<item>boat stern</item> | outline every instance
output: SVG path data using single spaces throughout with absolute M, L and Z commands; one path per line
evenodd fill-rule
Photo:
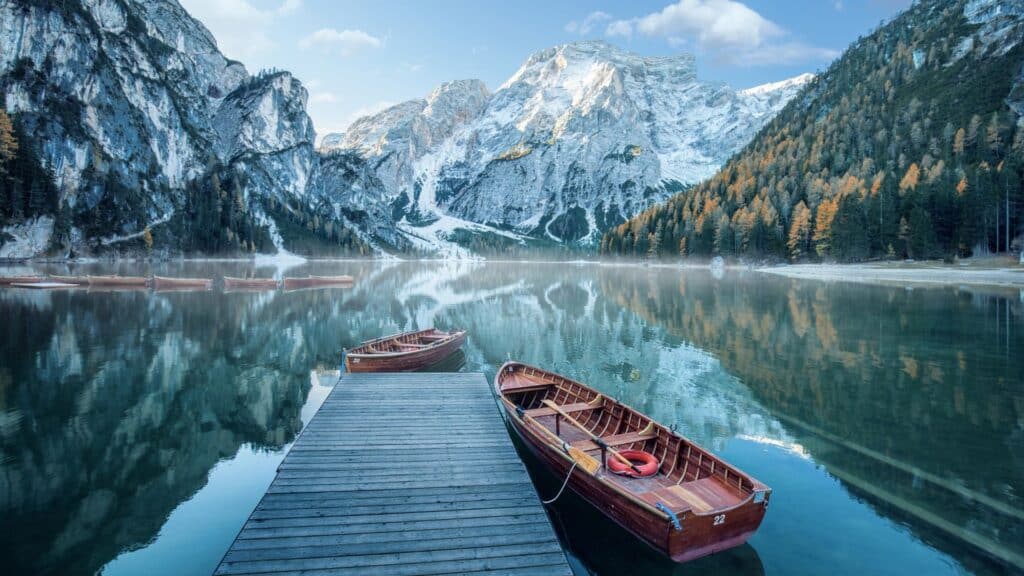
M 681 530 L 671 529 L 669 533 L 668 551 L 671 558 L 676 562 L 686 562 L 725 550 L 742 545 L 757 531 L 766 513 L 772 490 L 765 487 L 758 487 L 746 501 L 728 510 L 714 511 L 704 514 L 683 513 L 680 519 Z

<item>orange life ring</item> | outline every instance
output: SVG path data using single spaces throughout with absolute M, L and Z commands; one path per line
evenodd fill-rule
M 659 468 L 659 462 L 652 454 L 638 450 L 625 450 L 618 453 L 632 463 L 637 470 L 624 464 L 617 458 L 610 454 L 607 455 L 607 466 L 610 471 L 616 474 L 624 475 L 634 477 L 648 477 L 656 474 Z

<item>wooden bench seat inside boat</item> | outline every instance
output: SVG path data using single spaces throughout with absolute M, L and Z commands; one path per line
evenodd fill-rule
M 520 392 L 528 390 L 536 390 L 555 385 L 554 383 L 546 380 L 531 377 L 524 374 L 515 374 L 509 378 L 507 382 L 504 386 L 504 390 L 511 392 Z
M 602 408 L 601 404 L 595 404 L 583 402 L 573 403 L 559 406 L 561 410 L 569 414 L 589 411 Z M 548 416 L 552 416 L 556 414 L 556 410 L 548 407 L 525 410 L 526 414 L 534 418 Z
M 645 434 L 641 432 L 630 432 L 601 438 L 608 445 L 612 447 L 620 446 L 653 439 L 657 437 L 655 434 Z M 572 446 L 581 450 L 586 451 L 599 450 L 597 444 L 590 440 L 580 440 L 572 443 Z
M 667 487 L 661 487 L 638 494 L 641 498 L 653 505 L 660 502 L 674 509 L 685 508 L 699 514 L 718 509 L 725 509 L 735 506 L 744 500 L 746 496 L 733 486 L 726 484 L 719 476 L 711 476 Z

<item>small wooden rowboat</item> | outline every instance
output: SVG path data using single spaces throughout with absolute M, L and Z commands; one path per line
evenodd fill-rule
M 466 335 L 464 330 L 445 332 L 430 328 L 425 330 L 401 333 L 367 341 L 355 348 L 345 351 L 345 359 L 346 369 L 350 372 L 392 372 L 413 371 L 428 367 L 442 361 L 460 348 L 464 342 Z
M 345 285 L 353 283 L 355 279 L 351 276 L 344 275 L 340 276 L 308 276 L 304 278 L 285 278 L 283 281 L 284 288 L 288 290 L 300 288 L 305 288 L 323 286 Z
M 200 289 L 207 290 L 212 287 L 212 279 L 194 278 L 177 278 L 154 276 L 152 282 L 154 289 L 158 290 L 169 289 Z
M 47 278 L 36 276 L 13 276 L 11 277 L 0 277 L 0 285 L 9 285 L 17 283 L 24 284 L 45 282 Z
M 507 362 L 497 373 L 494 384 L 513 426 L 532 453 L 560 479 L 568 477 L 568 485 L 601 512 L 645 542 L 678 562 L 684 562 L 743 544 L 756 531 L 765 515 L 771 491 L 768 487 L 666 427 L 583 384 L 548 371 L 517 362 Z
M 276 279 L 268 278 L 237 278 L 224 276 L 224 286 L 228 289 L 264 289 L 268 290 L 278 288 L 279 283 Z
M 50 279 L 52 282 L 82 286 L 89 285 L 89 279 L 85 276 L 65 276 L 51 275 Z
M 120 276 L 90 276 L 87 277 L 89 286 L 106 287 L 131 287 L 148 286 L 149 280 L 144 277 Z

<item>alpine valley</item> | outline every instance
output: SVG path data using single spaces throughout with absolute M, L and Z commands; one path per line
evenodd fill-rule
M 698 80 L 693 56 L 641 57 L 600 42 L 571 43 L 536 52 L 493 93 L 479 80 L 447 81 L 423 99 L 405 102 L 354 122 L 344 134 L 328 134 L 317 151 L 314 127 L 306 111 L 307 91 L 289 72 L 270 70 L 251 76 L 242 64 L 222 56 L 211 33 L 173 0 L 0 0 L 0 83 L 2 98 L 0 174 L 0 258 L 112 254 L 232 254 L 289 251 L 309 255 L 422 253 L 458 258 L 531 247 L 595 247 L 604 231 L 711 176 L 814 78 L 810 74 L 742 91 Z

